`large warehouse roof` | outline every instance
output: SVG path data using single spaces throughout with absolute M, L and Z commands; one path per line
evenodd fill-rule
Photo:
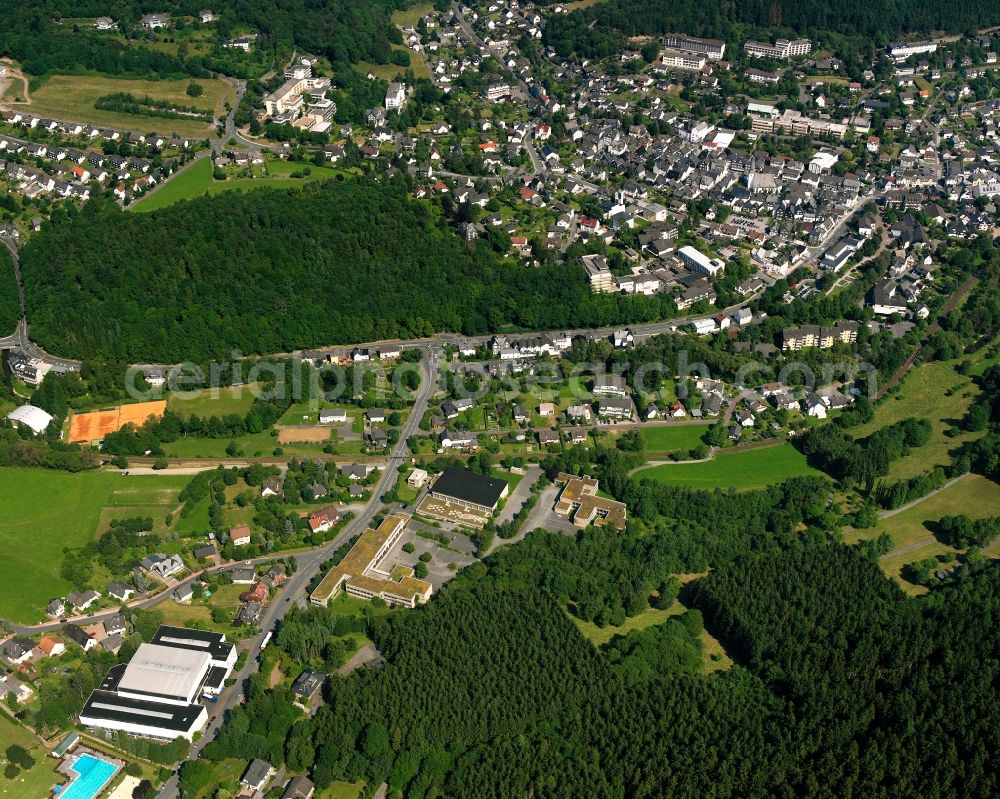
M 118 685 L 118 691 L 157 697 L 183 699 L 189 701 L 195 697 L 210 665 L 211 657 L 207 652 L 199 652 L 181 648 L 142 643 L 130 661 Z

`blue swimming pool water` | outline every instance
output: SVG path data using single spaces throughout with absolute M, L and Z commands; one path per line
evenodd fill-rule
M 79 757 L 75 764 L 71 767 L 78 775 L 71 783 L 63 788 L 58 794 L 59 799 L 93 799 L 117 771 L 118 766 L 85 753 Z

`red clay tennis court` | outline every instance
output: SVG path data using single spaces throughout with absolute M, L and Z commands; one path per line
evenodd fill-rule
M 126 405 L 106 410 L 70 415 L 69 443 L 88 443 L 102 439 L 108 434 L 116 431 L 130 423 L 138 427 L 150 418 L 160 418 L 166 410 L 166 401 L 160 400 Z

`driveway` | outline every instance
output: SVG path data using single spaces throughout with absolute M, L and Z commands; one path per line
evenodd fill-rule
M 530 496 L 531 488 L 541 475 L 542 471 L 537 465 L 527 468 L 525 474 L 514 490 L 507 498 L 504 507 L 499 514 L 497 519 L 498 523 L 506 523 L 512 520 L 515 515 Z

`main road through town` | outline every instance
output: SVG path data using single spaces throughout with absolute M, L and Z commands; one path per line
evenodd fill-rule
M 365 529 L 374 517 L 385 508 L 380 496 L 396 483 L 400 464 L 408 455 L 407 440 L 415 434 L 436 388 L 434 364 L 438 356 L 428 347 L 421 362 L 421 385 L 413 408 L 401 432 L 397 445 L 393 451 L 367 506 L 337 537 L 322 547 L 305 554 L 297 554 L 298 569 L 264 612 L 260 622 L 260 632 L 249 640 L 249 654 L 244 665 L 234 676 L 235 682 L 210 709 L 211 714 L 209 723 L 199 741 L 193 744 L 188 759 L 196 759 L 206 744 L 214 738 L 229 711 L 243 700 L 245 681 L 257 671 L 259 646 L 265 633 L 274 629 L 290 608 L 304 598 L 307 587 L 322 565 L 345 542 Z M 178 799 L 178 779 L 175 773 L 160 789 L 157 799 Z

